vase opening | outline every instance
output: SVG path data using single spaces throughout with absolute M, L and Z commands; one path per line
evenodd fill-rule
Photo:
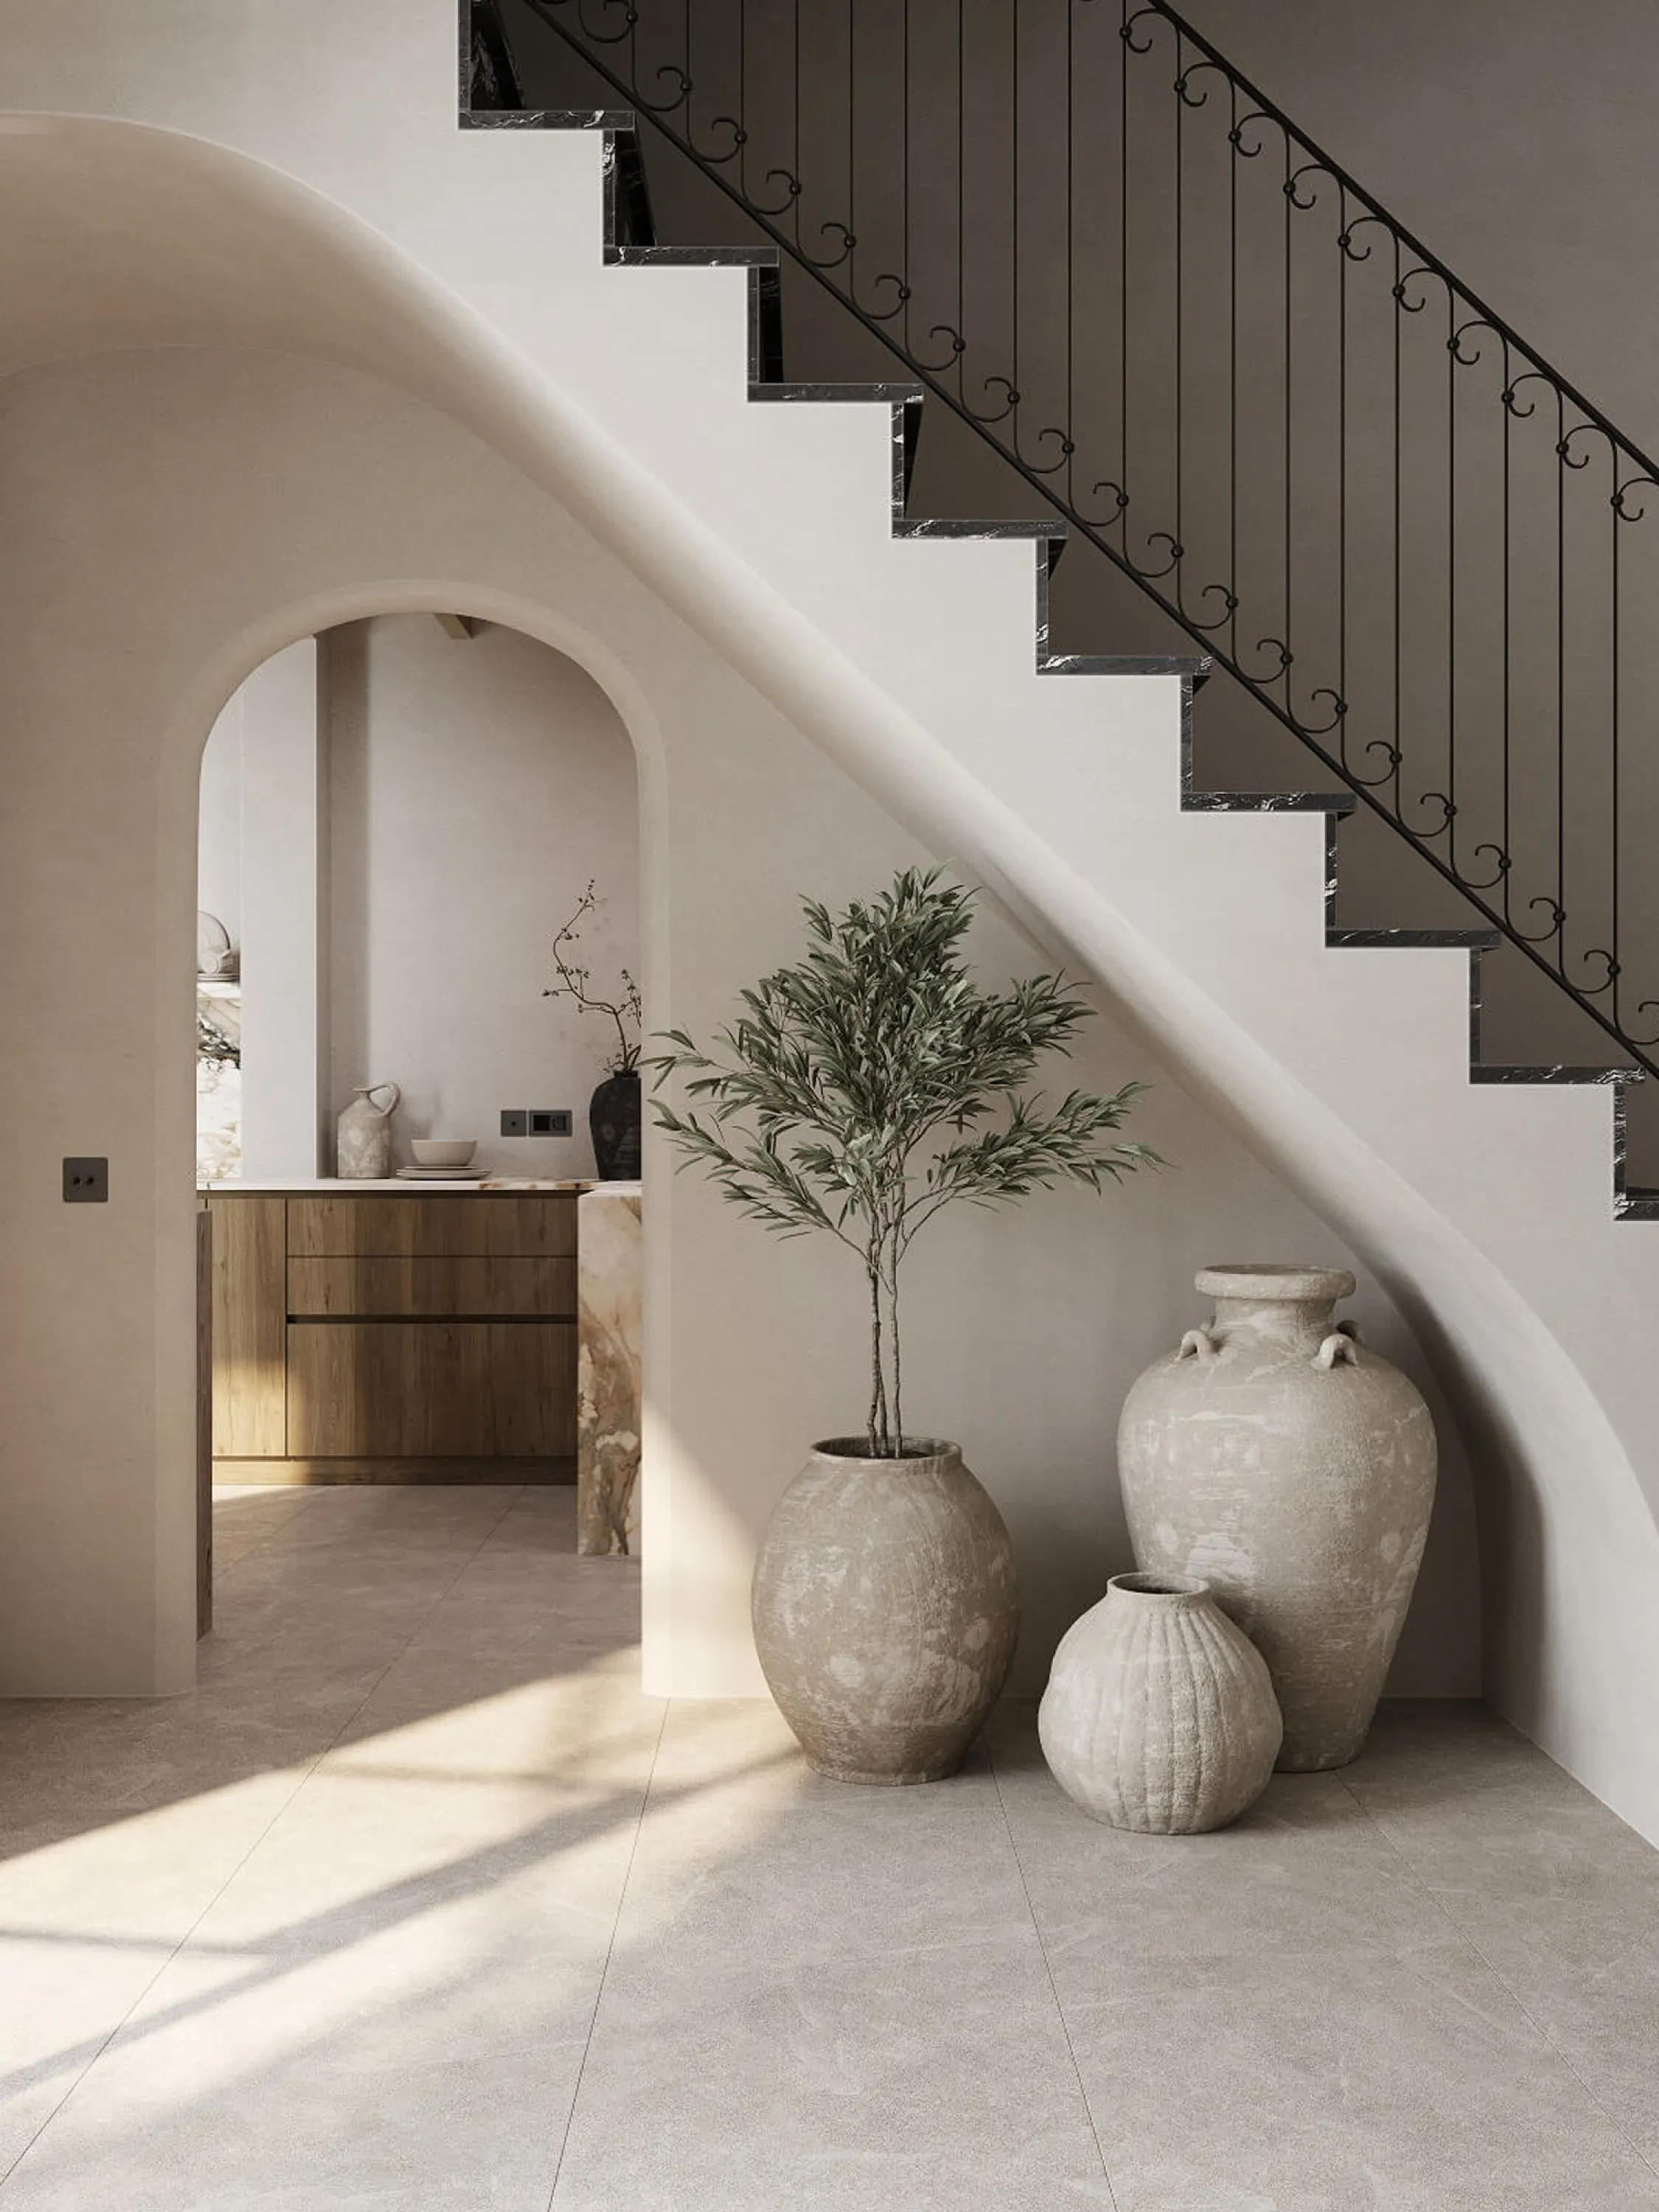
M 1212 1263 L 1202 1268 L 1194 1280 L 1200 1293 L 1214 1298 L 1236 1300 L 1332 1304 L 1353 1296 L 1357 1282 L 1351 1271 L 1306 1263 Z
M 911 1437 L 902 1437 L 898 1451 L 880 1457 L 871 1454 L 866 1434 L 826 1438 L 813 1444 L 812 1449 L 823 1456 L 883 1464 L 912 1463 L 958 1455 L 959 1447 L 946 1440 Z
M 1210 1595 L 1210 1584 L 1200 1578 L 1151 1571 L 1138 1571 L 1109 1578 L 1108 1589 L 1132 1596 L 1195 1600 Z

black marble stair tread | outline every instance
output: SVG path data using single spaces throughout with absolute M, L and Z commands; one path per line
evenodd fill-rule
M 1174 675 L 1190 678 L 1195 688 L 1201 687 L 1212 672 L 1213 664 L 1206 656 L 1068 653 L 1042 659 L 1037 665 L 1041 675 Z
M 1641 1068 L 1564 1064 L 1559 1066 L 1476 1063 L 1470 1067 L 1470 1081 L 1483 1084 L 1549 1085 L 1607 1085 L 1644 1080 L 1646 1072 Z
M 785 380 L 757 382 L 751 385 L 749 398 L 759 402 L 856 403 L 884 403 L 904 405 L 921 401 L 925 395 L 924 386 L 900 381 L 854 382 L 794 382 Z
M 1358 798 L 1350 792 L 1297 793 L 1187 790 L 1182 795 L 1182 811 L 1227 812 L 1314 812 L 1346 817 L 1358 810 Z
M 1443 948 L 1482 951 L 1496 949 L 1502 942 L 1501 933 L 1492 928 L 1445 929 L 1375 928 L 1352 929 L 1337 927 L 1327 929 L 1326 940 L 1328 948 L 1367 947 L 1425 949 Z

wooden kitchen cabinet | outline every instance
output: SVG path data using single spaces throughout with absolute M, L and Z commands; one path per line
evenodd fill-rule
M 294 1318 L 457 1318 L 471 1315 L 518 1319 L 569 1319 L 576 1311 L 574 1255 L 566 1258 L 290 1257 L 287 1264 L 287 1313 Z
M 285 1201 L 280 1197 L 248 1196 L 209 1201 L 212 1224 L 212 1346 L 214 1453 L 216 1457 L 283 1457 L 286 1452 L 286 1257 Z
M 220 1480 L 568 1480 L 576 1441 L 576 1194 L 211 1194 L 214 1224 L 214 1450 Z
M 307 1196 L 289 1198 L 289 1251 L 292 1257 L 485 1257 L 574 1255 L 576 1246 L 575 1194 L 470 1193 L 406 1199 L 391 1196 Z
M 288 1333 L 288 1449 L 295 1456 L 538 1457 L 574 1455 L 575 1449 L 575 1332 L 574 1322 L 396 1322 L 294 1323 Z

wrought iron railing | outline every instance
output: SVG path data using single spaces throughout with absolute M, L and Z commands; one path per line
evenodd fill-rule
M 1146 591 L 1618 1045 L 1618 1054 L 1659 1073 L 1659 890 L 1646 863 L 1659 787 L 1650 702 L 1659 698 L 1659 468 L 1164 0 L 512 0 L 562 40 L 984 440 L 1065 520 Z

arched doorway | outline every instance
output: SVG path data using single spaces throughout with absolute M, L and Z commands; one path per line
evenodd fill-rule
M 203 757 L 198 882 L 198 1175 L 213 1235 L 211 1422 L 219 1526 L 232 1532 L 287 1508 L 257 1493 L 307 1486 L 574 1487 L 550 1522 L 583 1554 L 638 1550 L 640 1184 L 627 1159 L 596 1162 L 587 1103 L 615 1062 L 640 1050 L 637 791 L 633 750 L 615 708 L 576 663 L 518 630 L 440 611 L 362 617 L 284 647 L 243 681 L 217 718 Z M 336 1157 L 337 1119 L 371 1084 L 382 1163 Z M 385 1499 L 375 1526 L 387 1529 L 409 1509 Z

